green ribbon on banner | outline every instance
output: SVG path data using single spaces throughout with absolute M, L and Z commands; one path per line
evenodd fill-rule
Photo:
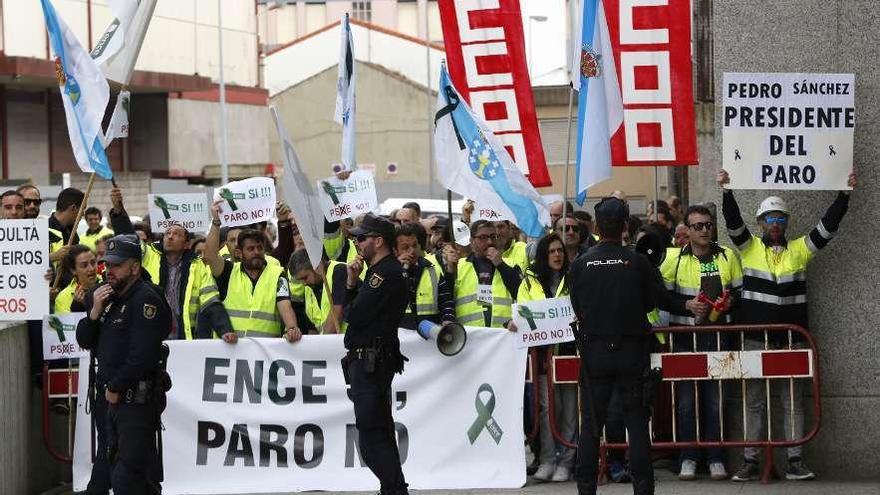
M 477 417 L 468 430 L 467 434 L 471 444 L 473 444 L 484 429 L 489 432 L 496 444 L 500 444 L 503 431 L 492 416 L 495 406 L 495 396 L 493 388 L 488 383 L 484 383 L 479 388 L 475 397 L 475 406 L 477 413 Z M 481 392 L 487 392 L 490 394 L 488 401 L 484 403 L 480 397 Z

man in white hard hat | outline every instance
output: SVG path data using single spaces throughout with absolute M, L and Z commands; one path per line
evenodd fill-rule
M 746 226 L 732 192 L 724 188 L 729 181 L 728 172 L 720 170 L 716 181 L 723 191 L 722 209 L 729 236 L 741 254 L 743 273 L 742 297 L 737 315 L 737 324 L 766 324 L 779 323 L 796 324 L 808 329 L 806 269 L 813 256 L 835 236 L 849 205 L 849 191 L 841 191 L 818 224 L 806 235 L 790 241 L 786 238 L 786 231 L 791 213 L 784 200 L 773 195 L 762 201 L 755 216 L 762 232 L 761 236 L 753 236 Z M 804 380 L 791 380 L 778 390 L 783 406 L 783 428 L 786 440 L 802 439 L 804 431 Z M 766 388 L 762 380 L 748 380 L 746 389 L 747 417 L 746 441 L 756 441 L 766 438 Z M 789 480 L 808 480 L 816 477 L 803 461 L 801 445 L 788 448 L 788 465 L 784 476 Z M 759 448 L 745 448 L 743 466 L 731 477 L 735 481 L 750 481 L 758 478 Z M 760 350 L 765 348 L 764 332 L 745 333 L 743 345 L 745 350 Z M 788 336 L 770 332 L 767 343 L 771 349 L 788 348 Z M 803 339 L 795 333 L 793 340 L 793 347 L 805 347 Z M 851 172 L 848 182 L 849 187 L 856 187 L 856 176 Z

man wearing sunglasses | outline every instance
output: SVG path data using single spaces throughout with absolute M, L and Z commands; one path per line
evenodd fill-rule
M 724 170 L 720 170 L 716 181 L 723 191 L 722 209 L 729 236 L 740 252 L 744 274 L 742 299 L 738 314 L 739 323 L 754 324 L 789 323 L 808 328 L 806 269 L 815 254 L 833 239 L 848 208 L 850 191 L 841 191 L 818 224 L 808 234 L 790 241 L 785 237 L 790 213 L 785 201 L 775 196 L 767 197 L 759 206 L 756 216 L 762 237 L 753 236 L 746 226 L 732 192 L 724 188 L 729 182 L 729 174 Z M 786 440 L 802 438 L 804 431 L 804 380 L 793 380 L 790 386 L 777 388 L 784 408 L 783 425 Z M 747 423 L 746 439 L 753 442 L 766 437 L 766 394 L 764 382 L 750 379 L 746 389 Z M 802 460 L 802 446 L 787 448 L 788 460 L 785 476 L 787 480 L 808 480 L 816 477 Z M 757 479 L 760 449 L 745 448 L 743 465 L 733 476 L 733 481 L 748 481 Z M 743 345 L 746 350 L 764 349 L 764 332 L 745 333 Z M 788 337 L 781 332 L 769 333 L 769 346 L 776 349 L 788 347 Z M 804 347 L 803 339 L 794 335 L 794 347 Z M 848 181 L 849 187 L 856 187 L 856 176 L 851 172 Z
M 380 481 L 381 495 L 404 495 L 408 493 L 400 461 L 391 409 L 391 384 L 396 373 L 402 373 L 405 358 L 401 355 L 398 331 L 408 301 L 408 288 L 401 264 L 392 252 L 395 231 L 393 222 L 368 212 L 360 225 L 351 230 L 357 241 L 359 256 L 348 264 L 345 301 L 349 306 L 348 329 L 345 334 L 344 345 L 348 352 L 342 362 L 346 382 L 350 384 L 360 448 L 365 463 Z M 368 266 L 362 284 L 360 277 L 364 261 Z
M 502 252 L 496 247 L 498 240 L 495 226 L 491 222 L 484 220 L 479 220 L 470 225 L 472 253 L 465 258 L 448 257 L 447 272 L 455 277 L 454 294 L 456 305 L 456 318 L 460 324 L 498 328 L 504 328 L 512 317 L 513 294 L 517 293 L 522 277 L 521 272 L 504 261 Z
M 720 246 L 711 240 L 714 227 L 710 210 L 703 205 L 695 205 L 688 208 L 684 216 L 687 242 L 683 247 L 667 249 L 665 259 L 660 268 L 668 294 L 676 303 L 669 306 L 669 320 L 671 325 L 691 326 L 729 322 L 728 312 L 711 322 L 709 304 L 698 300 L 700 292 L 711 300 L 721 303 L 729 310 L 733 301 L 738 300 L 742 285 L 742 269 L 739 259 L 732 249 Z M 696 440 L 697 421 L 700 421 L 701 441 L 716 442 L 720 440 L 720 398 L 717 383 L 709 381 L 696 382 L 684 381 L 675 386 L 675 400 L 679 440 L 685 442 Z M 721 351 L 715 333 L 704 332 L 695 334 L 672 334 L 671 339 L 673 352 L 692 352 Z M 681 451 L 679 480 L 690 481 L 696 478 L 697 463 L 701 457 L 698 449 L 685 449 Z M 726 480 L 727 473 L 721 448 L 712 448 L 707 451 L 711 480 Z M 724 297 L 725 290 L 730 296 Z
M 40 213 L 40 209 L 42 202 L 40 191 L 35 185 L 27 184 L 18 187 L 16 191 L 24 197 L 24 218 L 29 219 L 33 219 L 38 217 Z

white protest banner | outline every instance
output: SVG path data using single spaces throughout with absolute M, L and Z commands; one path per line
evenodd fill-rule
M 545 299 L 518 303 L 513 305 L 513 321 L 517 327 L 515 344 L 517 348 L 524 348 L 573 341 L 575 338 L 570 325 L 575 318 L 569 296 L 562 297 Z
M 267 221 L 274 217 L 276 202 L 276 193 L 273 179 L 268 177 L 255 177 L 237 181 L 233 181 L 215 190 L 213 196 L 215 201 L 221 199 L 225 200 L 220 207 L 220 217 L 221 225 L 231 227 L 252 224 L 258 222 Z
M 76 338 L 76 328 L 79 321 L 86 316 L 84 312 L 55 315 L 44 315 L 42 331 L 43 353 L 44 360 L 70 359 L 88 357 L 88 352 L 79 347 Z
M 347 180 L 341 180 L 335 176 L 317 181 L 317 189 L 324 216 L 330 223 L 347 218 L 353 218 L 365 213 L 379 209 L 374 174 L 371 170 L 358 170 L 351 173 Z
M 48 219 L 28 219 L 26 220 L 0 220 L 0 321 L 38 320 L 50 312 L 49 295 L 50 283 L 44 277 L 49 268 L 48 254 Z
M 164 495 L 185 494 L 284 493 L 317 490 L 334 491 L 377 490 L 378 481 L 361 460 L 352 404 L 348 397 L 339 359 L 344 355 L 343 335 L 306 336 L 293 346 L 282 339 L 241 338 L 235 346 L 216 340 L 171 341 L 167 369 L 173 382 L 163 416 Z M 401 352 L 409 358 L 404 374 L 395 376 L 392 388 L 392 406 L 404 476 L 412 489 L 520 488 L 526 482 L 522 419 L 526 352 L 509 344 L 515 335 L 494 329 L 468 327 L 468 344 L 457 356 L 441 356 L 434 341 L 425 341 L 413 331 L 400 330 Z M 84 489 L 90 477 L 90 420 L 85 407 L 86 380 L 80 380 L 73 473 L 74 489 Z
M 723 81 L 723 167 L 730 174 L 730 189 L 833 190 L 848 190 L 847 179 L 852 169 L 855 120 L 854 103 L 854 74 L 740 73 L 725 73 Z
M 475 199 L 473 216 L 473 220 L 481 220 L 496 221 L 511 220 L 511 218 L 507 215 L 481 203 Z
M 173 194 L 148 194 L 148 208 L 152 231 L 162 233 L 172 225 L 181 225 L 189 231 L 199 233 L 207 231 L 210 222 L 208 200 L 206 194 L 198 193 L 177 193 Z

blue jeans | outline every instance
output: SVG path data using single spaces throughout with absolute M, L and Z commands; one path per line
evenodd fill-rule
M 675 382 L 677 441 L 684 442 L 694 441 L 697 437 L 696 432 L 697 417 L 696 410 L 696 395 L 699 395 L 700 440 L 711 442 L 720 441 L 720 401 L 722 396 L 719 392 L 719 382 L 712 380 L 701 380 L 699 381 L 681 381 Z M 697 333 L 696 352 L 719 350 L 716 333 L 703 334 Z M 676 334 L 673 341 L 673 352 L 694 352 L 694 340 L 692 334 Z M 707 448 L 708 463 L 724 462 L 723 452 L 720 448 Z M 690 448 L 682 450 L 680 460 L 700 460 L 700 449 Z M 720 348 L 725 349 L 724 341 Z

